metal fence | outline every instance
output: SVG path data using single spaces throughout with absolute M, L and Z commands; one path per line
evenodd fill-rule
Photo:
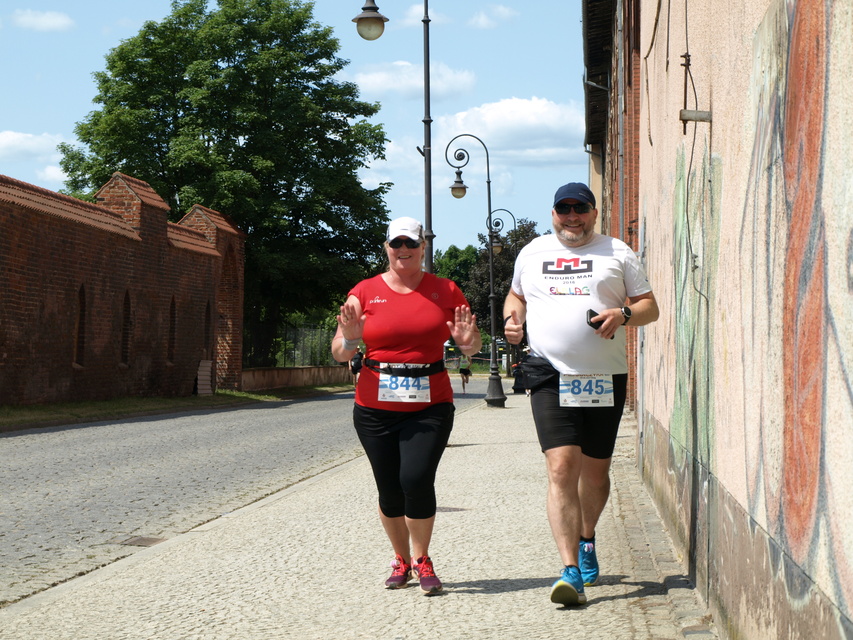
M 299 326 L 285 325 L 282 337 L 282 348 L 278 356 L 276 366 L 281 367 L 316 366 L 328 366 L 337 364 L 331 354 L 331 343 L 334 336 L 335 330 L 317 325 L 303 325 Z
M 282 347 L 278 355 L 276 363 L 276 367 L 331 366 L 338 364 L 331 355 L 331 343 L 336 331 L 319 325 L 285 325 L 281 338 Z M 452 347 L 445 351 L 445 360 L 448 369 L 459 370 L 459 356 Z M 474 355 L 474 361 L 489 363 L 490 343 L 485 343 L 480 353 Z M 499 349 L 499 365 L 502 370 L 506 367 L 504 347 Z

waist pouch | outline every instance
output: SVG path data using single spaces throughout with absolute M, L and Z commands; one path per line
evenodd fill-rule
M 383 363 L 379 361 L 371 359 L 364 359 L 364 365 L 369 368 L 380 373 L 394 376 L 411 378 L 424 377 L 439 373 L 445 370 L 445 364 L 443 360 L 428 364 L 404 363 Z
M 520 361 L 519 366 L 523 386 L 527 389 L 534 389 L 548 382 L 559 378 L 559 371 L 553 367 L 547 359 L 539 356 L 528 354 Z

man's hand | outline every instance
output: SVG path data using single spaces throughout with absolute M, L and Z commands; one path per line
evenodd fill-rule
M 508 343 L 515 345 L 519 344 L 523 337 L 524 332 L 523 327 L 523 323 L 519 320 L 517 312 L 514 309 L 504 325 L 504 334 Z
M 616 308 L 612 309 L 606 309 L 590 319 L 593 322 L 602 322 L 603 324 L 597 329 L 595 329 L 595 333 L 603 339 L 613 339 L 618 330 L 624 324 L 624 318 L 621 312 L 621 308 Z

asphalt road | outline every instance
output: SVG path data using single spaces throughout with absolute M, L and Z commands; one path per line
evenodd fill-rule
M 232 409 L 153 416 L 0 434 L 0 581 L 0 606 L 13 602 L 122 558 L 160 539 L 167 539 L 362 455 L 351 422 L 352 392 L 300 400 L 250 405 Z M 485 377 L 473 378 L 463 394 L 458 375 L 452 375 L 458 413 L 483 403 L 487 381 Z M 511 380 L 504 380 L 505 392 L 511 393 Z

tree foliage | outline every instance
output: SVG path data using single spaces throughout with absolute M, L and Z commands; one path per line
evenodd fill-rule
M 490 335 L 491 329 L 490 300 L 490 279 L 487 238 L 486 234 L 477 234 L 481 249 L 469 245 L 462 251 L 452 244 L 445 253 L 436 252 L 435 262 L 437 275 L 453 279 L 460 287 L 471 305 L 472 310 L 476 314 L 478 327 Z M 497 326 L 499 333 L 502 326 L 500 314 L 503 307 L 503 302 L 510 289 L 515 259 L 519 251 L 539 234 L 536 230 L 536 223 L 524 218 L 517 220 L 517 226 L 500 237 L 501 250 L 493 255 L 497 316 Z
M 446 251 L 436 250 L 434 257 L 434 271 L 436 275 L 453 280 L 459 285 L 466 280 L 470 269 L 475 265 L 478 260 L 478 250 L 472 245 L 468 245 L 464 249 L 460 249 L 452 244 Z
M 276 334 L 285 314 L 328 307 L 377 264 L 387 215 L 383 197 L 389 185 L 365 190 L 356 173 L 372 159 L 384 157 L 385 136 L 381 126 L 366 122 L 380 107 L 359 100 L 357 86 L 333 78 L 347 63 L 336 56 L 339 46 L 330 29 L 313 22 L 312 5 L 298 0 L 220 0 L 211 10 L 207 0 L 174 0 L 171 14 L 161 22 L 147 22 L 137 35 L 123 42 L 106 56 L 106 70 L 95 74 L 99 107 L 74 128 L 84 147 L 61 145 L 62 167 L 68 176 L 65 193 L 85 197 L 119 171 L 146 181 L 169 203 L 176 220 L 196 202 L 228 214 L 246 234 L 245 297 L 246 356 L 250 365 L 266 365 L 275 362 Z

